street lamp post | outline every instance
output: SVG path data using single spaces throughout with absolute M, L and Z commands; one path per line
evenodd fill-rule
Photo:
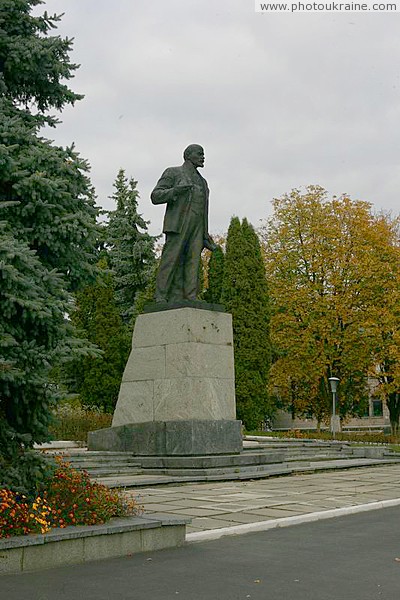
M 332 417 L 331 428 L 333 436 L 333 439 L 335 439 L 336 429 L 336 397 L 337 387 L 340 380 L 339 378 L 335 377 L 329 377 L 328 379 L 329 381 L 333 399 L 332 402 Z

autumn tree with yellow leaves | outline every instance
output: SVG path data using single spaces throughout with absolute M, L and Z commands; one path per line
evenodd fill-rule
M 275 360 L 270 372 L 270 386 L 283 405 L 291 408 L 294 413 L 316 417 L 319 423 L 329 418 L 331 407 L 328 379 L 332 375 L 340 378 L 338 409 L 342 418 L 363 413 L 368 397 L 368 376 L 381 376 L 381 391 L 390 407 L 390 393 L 400 405 L 399 393 L 400 385 L 400 355 L 398 343 L 399 321 L 398 301 L 400 278 L 400 249 L 398 231 L 398 221 L 388 216 L 374 216 L 369 203 L 352 200 L 346 195 L 329 199 L 326 191 L 318 186 L 310 186 L 303 192 L 296 190 L 274 201 L 274 214 L 261 229 L 271 304 L 271 335 L 275 353 Z M 393 418 L 399 420 L 400 406 L 396 417 L 393 407 Z

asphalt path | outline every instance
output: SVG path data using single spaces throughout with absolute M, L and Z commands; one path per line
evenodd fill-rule
M 0 577 L 0 600 L 248 600 L 400 600 L 400 506 L 328 520 L 220 539 L 215 541 L 191 544 L 178 548 L 32 573 Z

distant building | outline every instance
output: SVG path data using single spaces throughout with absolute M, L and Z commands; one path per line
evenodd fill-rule
M 370 394 L 368 406 L 363 417 L 347 419 L 342 425 L 342 430 L 383 430 L 390 427 L 390 420 L 389 411 L 386 405 L 374 392 L 376 389 L 376 384 L 372 379 L 370 383 L 371 394 Z M 290 411 L 278 410 L 275 415 L 272 424 L 272 429 L 276 430 L 305 429 L 309 430 L 317 429 L 317 420 L 310 418 L 293 418 Z M 329 429 L 329 425 L 322 423 L 321 430 L 325 430 Z

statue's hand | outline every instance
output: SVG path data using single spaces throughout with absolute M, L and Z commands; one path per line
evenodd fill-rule
M 176 194 L 180 195 L 184 194 L 193 188 L 193 185 L 189 184 L 179 184 L 174 187 L 174 189 Z
M 209 238 L 205 238 L 203 244 L 205 248 L 213 252 L 216 250 L 217 250 L 218 246 L 219 245 L 215 244 L 211 237 L 207 237 Z

